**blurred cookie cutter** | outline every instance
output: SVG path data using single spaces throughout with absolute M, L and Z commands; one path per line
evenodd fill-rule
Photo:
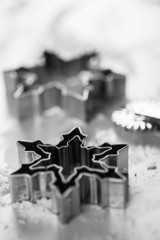
M 41 68 L 37 68 L 29 72 L 26 68 L 19 69 L 16 71 L 8 72 L 8 76 L 11 75 L 13 79 L 10 82 L 14 82 L 12 92 L 14 100 L 14 103 L 16 114 L 20 119 L 24 119 L 30 117 L 40 115 L 46 111 L 56 106 L 61 108 L 72 117 L 76 117 L 82 120 L 87 120 L 88 113 L 91 107 L 90 94 L 93 88 L 91 86 L 81 85 L 82 90 L 82 94 L 76 92 L 66 86 L 64 81 L 59 83 L 57 80 L 48 80 L 45 74 L 45 69 Z M 38 74 L 37 70 L 43 72 L 43 77 L 38 77 L 42 74 Z M 8 80 L 7 86 L 10 85 Z M 46 81 L 43 80 L 46 79 Z
M 109 99 L 113 99 L 118 96 L 124 97 L 124 78 L 115 78 L 113 74 L 109 72 L 104 74 L 100 73 L 94 73 L 87 71 L 83 71 L 78 75 L 72 78 L 72 82 L 78 82 L 78 80 L 81 82 L 82 94 L 75 92 L 71 87 L 71 89 L 63 83 L 56 81 L 51 81 L 45 84 L 41 85 L 35 90 L 35 83 L 29 88 L 24 92 L 20 89 L 24 89 L 24 87 L 18 88 L 14 95 L 16 102 L 17 111 L 20 118 L 24 118 L 28 116 L 33 116 L 43 112 L 57 106 L 64 110 L 69 116 L 78 118 L 83 121 L 87 121 L 95 106 L 99 104 L 100 107 L 99 101 L 104 101 Z M 117 89 L 117 81 L 121 88 Z
M 153 101 L 147 100 L 145 101 L 139 101 L 133 102 L 126 104 L 126 107 L 119 110 L 114 111 L 112 114 L 112 120 L 117 126 L 121 126 L 123 128 L 127 130 L 136 131 L 159 131 L 160 129 L 160 105 L 157 101 Z
M 62 74 L 73 75 L 74 75 L 83 70 L 89 69 L 88 68 L 88 63 L 90 59 L 97 55 L 95 52 L 91 52 L 87 54 L 85 54 L 81 56 L 67 61 L 68 60 L 64 60 L 59 57 L 54 53 L 49 52 L 45 51 L 44 54 L 44 55 L 46 62 L 46 67 L 49 71 L 53 71 L 53 70 Z
M 12 97 L 14 93 L 17 89 L 17 85 L 23 83 L 25 84 L 23 80 L 27 81 L 26 77 L 32 74 L 35 75 L 39 83 L 39 85 L 43 83 L 48 82 L 48 78 L 50 78 L 54 76 L 54 75 L 58 73 L 62 75 L 64 71 L 66 75 L 67 73 L 68 72 L 64 69 L 70 69 L 69 72 L 71 72 L 71 69 L 76 69 L 77 72 L 84 70 L 88 68 L 87 64 L 90 58 L 96 55 L 96 53 L 92 53 L 86 54 L 80 57 L 69 61 L 65 61 L 58 57 L 56 54 L 45 51 L 35 66 L 31 67 L 21 67 L 16 69 L 8 70 L 4 71 L 3 73 L 5 81 L 6 91 L 7 95 Z
M 125 75 L 116 73 L 112 71 L 109 69 L 99 69 L 97 70 L 93 70 L 92 73 L 92 77 L 90 81 L 94 86 L 95 90 L 94 95 L 99 97 L 101 93 L 101 98 L 104 99 L 110 100 L 120 98 L 124 98 L 125 96 L 125 91 L 126 79 Z
M 18 73 L 15 72 L 14 74 L 19 74 L 14 76 L 15 80 L 17 75 L 17 89 L 14 93 L 14 101 L 17 115 L 21 119 L 25 119 L 25 118 L 39 115 L 52 108 L 57 106 L 64 110 L 69 116 L 77 118 L 85 122 L 91 114 L 94 107 L 99 104 L 99 100 L 107 100 L 114 97 L 115 93 L 121 96 L 124 94 L 115 87 L 116 78 L 114 78 L 110 71 L 105 72 L 105 76 L 101 72 L 94 73 L 87 71 L 83 71 L 78 75 L 76 77 L 72 77 L 73 82 L 79 79 L 81 83 L 82 94 L 78 93 L 66 86 L 65 82 L 59 82 L 55 80 L 45 81 L 47 82 L 42 81 L 42 78 L 38 78 L 39 74 L 35 71 L 43 72 L 44 79 L 45 77 L 45 71 L 42 66 L 42 68 L 37 68 L 29 72 L 25 69 L 20 69 Z
M 105 143 L 99 147 L 87 146 L 85 141 L 86 135 L 82 134 L 80 128 L 76 127 L 68 133 L 63 135 L 61 141 L 56 145 L 44 144 L 40 141 L 30 142 L 18 142 L 19 159 L 21 167 L 10 175 L 9 179 L 12 202 L 31 201 L 36 203 L 38 199 L 45 198 L 50 199 L 52 203 L 50 210 L 59 216 L 60 220 L 65 223 L 80 212 L 81 205 L 86 203 L 93 204 L 97 204 L 104 208 L 108 207 L 123 208 L 126 206 L 128 195 L 128 145 L 124 144 L 116 145 L 112 145 Z
M 54 107 L 59 107 L 66 112 L 69 116 L 78 118 L 83 121 L 87 120 L 88 113 L 90 110 L 91 106 L 90 95 L 92 90 L 92 86 L 87 86 L 83 87 L 82 92 L 82 94 L 80 94 L 68 89 L 68 87 L 64 84 L 57 81 L 52 81 L 38 87 L 37 89 L 30 89 L 26 92 L 22 92 L 20 88 L 15 92 L 14 97 L 16 101 L 16 105 L 18 114 L 20 118 L 25 118 L 31 116 L 38 115 Z
M 108 63 L 105 61 L 107 60 L 103 55 L 99 55 L 97 54 L 98 55 L 93 55 L 88 62 L 88 68 L 93 72 L 97 74 L 101 75 L 100 79 L 106 82 L 106 84 L 102 92 L 106 91 L 107 94 L 106 95 L 108 99 L 117 98 L 121 98 L 125 97 L 125 93 L 126 77 L 124 74 L 117 73 L 113 71 L 109 68 L 107 67 Z M 104 85 L 104 83 L 101 84 Z

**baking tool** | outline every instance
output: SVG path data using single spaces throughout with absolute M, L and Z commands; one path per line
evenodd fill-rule
M 112 145 L 105 143 L 99 147 L 87 146 L 85 141 L 86 137 L 81 131 L 79 127 L 76 127 L 66 134 L 63 134 L 61 140 L 57 145 L 45 144 L 40 141 L 30 142 L 18 141 L 18 149 L 20 165 L 19 169 L 11 174 L 9 178 L 12 202 L 20 202 L 25 200 L 35 202 L 42 198 L 52 199 L 51 211 L 59 216 L 62 222 L 68 222 L 71 218 L 79 213 L 82 204 L 86 203 L 99 205 L 103 208 L 110 207 L 123 208 L 126 206 L 128 193 L 128 145 L 124 144 L 116 145 Z
M 156 131 L 156 132 L 160 130 L 160 103 L 156 101 L 153 101 L 148 100 L 144 101 L 140 101 L 132 102 L 125 105 L 127 106 L 119 110 L 114 111 L 112 115 L 112 121 L 117 125 L 127 130 L 142 131 Z

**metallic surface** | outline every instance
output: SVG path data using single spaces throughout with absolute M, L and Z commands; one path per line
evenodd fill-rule
M 56 146 L 42 143 L 41 141 L 31 142 L 18 141 L 19 155 L 19 160 L 22 164 L 20 168 L 11 174 L 9 178 L 12 202 L 30 201 L 35 202 L 39 199 L 44 198 L 51 199 L 52 203 L 51 211 L 59 216 L 62 222 L 67 222 L 74 216 L 80 212 L 81 204 L 87 203 L 100 205 L 103 208 L 110 207 L 123 208 L 126 206 L 128 190 L 128 183 L 127 179 L 128 173 L 128 146 L 124 144 L 112 145 L 105 143 L 99 147 L 87 146 L 85 141 L 86 135 L 82 134 L 81 129 L 76 127 L 67 134 L 63 134 L 60 142 Z
M 72 118 L 68 118 L 62 111 L 56 110 L 50 115 L 42 116 L 32 119 L 28 119 L 22 122 L 18 121 L 12 114 L 13 102 L 7 100 L 5 93 L 5 88 L 3 79 L 0 80 L 0 97 L 1 111 L 0 120 L 1 124 L 0 133 L 0 152 L 1 156 L 0 161 L 0 220 L 0 240 L 42 240 L 46 239 L 51 240 L 55 239 L 60 240 L 85 240 L 89 239 L 96 240 L 129 240 L 135 240 L 139 239 L 144 240 L 159 240 L 160 236 L 160 230 L 159 226 L 160 220 L 160 190 L 159 186 L 160 178 L 160 140 L 159 136 L 145 132 L 137 132 L 134 134 L 128 131 L 119 131 L 114 127 L 106 116 L 110 117 L 110 112 L 108 107 L 88 124 L 85 124 Z M 17 203 L 13 209 L 10 203 L 10 195 L 8 183 L 8 173 L 15 171 L 19 166 L 17 150 L 15 144 L 18 139 L 25 139 L 32 142 L 39 138 L 44 142 L 50 142 L 56 145 L 60 140 L 59 136 L 62 132 L 66 132 L 76 125 L 80 125 L 83 131 L 89 136 L 88 145 L 100 145 L 106 141 L 112 144 L 127 143 L 130 145 L 129 152 L 129 201 L 125 210 L 123 209 L 106 208 L 105 210 L 93 205 L 83 205 L 81 214 L 72 221 L 66 225 L 62 225 L 57 219 L 55 215 L 46 210 L 46 203 L 44 208 L 40 203 L 34 204 L 27 202 L 21 204 Z M 152 170 L 148 170 L 148 166 L 155 164 L 157 169 Z M 112 105 L 112 111 L 123 105 L 119 102 L 119 106 Z
M 15 108 L 17 115 L 20 119 L 25 119 L 25 118 L 43 114 L 46 111 L 51 109 L 56 106 L 61 108 L 71 116 L 78 118 L 84 121 L 88 120 L 97 102 L 101 105 L 100 101 L 105 101 L 114 100 L 117 98 L 125 98 L 125 84 L 126 80 L 124 75 L 116 74 L 110 70 L 90 72 L 88 71 L 82 71 L 81 73 L 69 78 L 65 77 L 62 81 L 62 77 L 57 79 L 57 75 L 52 73 L 48 73 L 48 69 L 44 67 L 40 67 L 33 70 L 19 69 L 16 71 L 5 72 L 4 74 L 7 94 L 11 97 L 13 94 L 13 99 L 15 103 Z M 81 92 L 76 92 L 72 85 L 78 84 L 81 83 Z M 68 82 L 72 83 L 71 81 L 75 82 L 69 85 Z M 12 83 L 10 87 L 11 81 Z

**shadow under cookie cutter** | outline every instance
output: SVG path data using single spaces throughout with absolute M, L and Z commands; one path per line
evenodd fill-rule
M 50 199 L 52 203 L 51 210 L 53 213 L 57 214 L 62 222 L 67 222 L 73 217 L 80 213 L 81 205 L 86 203 L 99 205 L 103 208 L 110 207 L 123 208 L 126 206 L 128 195 L 128 145 L 124 144 L 116 145 L 112 145 L 105 143 L 99 147 L 87 146 L 85 141 L 86 135 L 82 134 L 80 128 L 76 127 L 67 134 L 62 135 L 61 141 L 57 145 L 43 144 L 41 141 L 29 142 L 18 141 L 18 145 L 19 159 L 21 167 L 10 175 L 9 179 L 12 202 L 31 201 L 35 203 L 42 198 Z

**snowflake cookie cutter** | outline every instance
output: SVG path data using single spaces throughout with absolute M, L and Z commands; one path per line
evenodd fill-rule
M 78 118 L 83 121 L 87 121 L 91 116 L 95 109 L 98 105 L 98 110 L 102 105 L 102 101 L 104 103 L 113 99 L 125 96 L 125 76 L 120 75 L 115 73 L 110 70 L 92 72 L 90 71 L 83 71 L 73 77 L 70 77 L 70 81 L 76 82 L 79 86 L 78 80 L 81 84 L 80 89 L 81 91 L 76 92 L 75 89 L 69 88 L 67 81 L 60 81 L 56 78 L 48 78 L 44 67 L 37 67 L 29 71 L 26 69 L 20 69 L 15 72 L 11 72 L 10 75 L 13 75 L 12 84 L 14 79 L 16 83 L 16 89 L 13 95 L 16 115 L 21 119 L 25 119 L 29 117 L 33 117 L 38 115 L 42 115 L 46 111 L 51 109 L 55 107 L 58 107 L 65 111 L 69 116 Z M 11 83 L 10 87 L 13 87 Z
M 50 199 L 52 203 L 51 210 L 53 213 L 57 214 L 62 222 L 68 222 L 72 217 L 77 215 L 80 211 L 81 205 L 86 203 L 93 204 L 97 204 L 104 208 L 108 207 L 123 208 L 126 206 L 128 193 L 128 145 L 124 144 L 112 145 L 105 143 L 99 147 L 87 146 L 85 141 L 86 137 L 81 131 L 79 127 L 76 127 L 66 134 L 63 134 L 60 142 L 56 145 L 44 144 L 40 141 L 30 142 L 18 141 L 18 148 L 19 158 L 20 164 L 20 168 L 9 176 L 10 187 L 12 202 L 30 201 L 36 203 L 38 199 L 45 198 Z

